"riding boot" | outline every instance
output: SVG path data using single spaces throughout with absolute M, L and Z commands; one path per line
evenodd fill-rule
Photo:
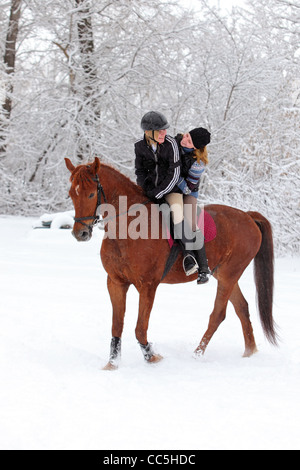
M 193 251 L 188 249 L 187 246 L 193 242 L 187 238 L 184 232 L 184 222 L 183 222 L 174 225 L 174 237 L 178 243 L 182 251 L 183 255 L 183 268 L 187 276 L 189 276 L 196 273 L 198 269 L 198 265 L 194 255 Z
M 205 247 L 204 242 L 202 248 L 198 249 L 199 250 L 194 250 L 194 254 L 198 264 L 198 275 L 197 284 L 203 284 L 209 281 L 209 275 L 211 274 L 210 270 L 208 266 L 208 262 L 207 260 Z

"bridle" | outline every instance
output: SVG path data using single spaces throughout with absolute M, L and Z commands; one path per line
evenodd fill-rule
M 90 229 L 94 226 L 97 225 L 100 219 L 99 215 L 97 215 L 98 208 L 101 206 L 102 202 L 102 196 L 106 204 L 107 200 L 103 187 L 100 182 L 98 175 L 96 174 L 94 178 L 91 180 L 97 183 L 97 203 L 93 216 L 90 216 L 74 218 L 74 221 L 80 223 L 84 226 Z M 93 220 L 92 224 L 88 224 L 84 222 L 87 220 Z
M 80 217 L 74 217 L 74 221 L 80 223 L 91 231 L 95 225 L 96 226 L 99 222 L 100 220 L 100 216 L 97 213 L 99 207 L 101 206 L 102 202 L 102 196 L 104 201 L 107 204 L 107 200 L 103 187 L 100 182 L 98 175 L 96 174 L 94 178 L 90 178 L 93 179 L 91 180 L 97 183 L 97 204 L 93 215 L 92 216 Z M 119 217 L 128 213 L 129 210 L 125 211 L 127 212 L 120 213 L 108 219 L 105 219 L 106 221 L 114 219 Z M 141 206 L 147 205 L 152 200 L 148 199 L 141 203 L 136 206 L 137 208 Z M 84 222 L 88 220 L 93 220 L 92 224 L 88 224 Z

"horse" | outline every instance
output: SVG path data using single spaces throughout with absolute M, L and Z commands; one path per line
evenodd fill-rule
M 75 215 L 72 233 L 78 241 L 87 241 L 91 238 L 93 229 L 99 218 L 97 214 L 99 209 L 106 222 L 106 231 L 102 244 L 100 253 L 103 266 L 107 274 L 107 286 L 112 305 L 112 334 L 109 359 L 104 369 L 111 370 L 118 368 L 121 351 L 121 341 L 126 305 L 126 295 L 130 285 L 134 285 L 139 294 L 139 307 L 135 335 L 147 362 L 156 363 L 163 359 L 154 349 L 147 337 L 148 324 L 158 285 L 162 282 L 171 284 L 196 281 L 197 275 L 185 276 L 182 265 L 182 254 L 180 254 L 167 275 L 163 278 L 164 269 L 170 253 L 168 241 L 161 235 L 153 237 L 149 236 L 128 237 L 129 225 L 135 222 L 135 226 L 144 224 L 149 229 L 153 215 L 152 206 L 158 207 L 153 202 L 148 200 L 140 187 L 110 165 L 105 164 L 95 157 L 94 162 L 75 167 L 69 158 L 65 158 L 66 167 L 71 172 L 69 193 L 75 209 Z M 203 355 L 212 337 L 225 318 L 228 301 L 231 302 L 241 323 L 245 344 L 244 357 L 249 357 L 258 351 L 250 318 L 248 304 L 240 289 L 238 281 L 249 264 L 254 259 L 254 277 L 257 295 L 257 304 L 263 332 L 270 343 L 276 346 L 278 338 L 272 311 L 274 283 L 274 254 L 271 222 L 258 212 L 246 212 L 226 205 L 212 204 L 204 207 L 216 224 L 217 234 L 215 239 L 206 244 L 206 251 L 209 267 L 217 281 L 217 290 L 213 310 L 209 318 L 208 327 L 194 353 L 197 356 Z M 113 236 L 109 236 L 107 229 L 109 221 L 115 225 Z M 138 221 L 133 217 L 138 213 L 142 214 Z M 127 206 L 123 205 L 126 196 Z

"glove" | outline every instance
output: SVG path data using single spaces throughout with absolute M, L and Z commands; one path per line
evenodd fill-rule
M 146 194 L 149 199 L 153 200 L 155 199 L 154 190 L 149 190 L 151 191 L 147 191 Z
M 190 192 L 198 191 L 199 187 L 199 181 L 196 183 L 192 183 L 191 181 L 187 180 L 187 185 L 190 190 Z
M 192 192 L 188 186 L 187 184 L 184 188 L 183 193 L 184 195 L 188 195 Z
M 178 181 L 177 185 L 182 192 L 183 194 L 188 195 L 192 192 L 191 191 L 183 177 Z

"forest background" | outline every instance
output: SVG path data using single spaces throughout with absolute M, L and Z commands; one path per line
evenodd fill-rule
M 298 0 L 252 0 L 227 12 L 213 1 L 199 0 L 194 10 L 185 7 L 181 1 L 148 0 L 0 0 L 0 214 L 40 215 L 44 212 L 55 212 L 73 208 L 68 193 L 68 174 L 64 165 L 64 157 L 70 157 L 74 164 L 88 161 L 97 155 L 134 180 L 134 141 L 141 136 L 140 121 L 142 114 L 152 109 L 163 112 L 171 124 L 169 133 L 173 135 L 200 126 L 208 128 L 213 136 L 208 150 L 210 161 L 200 189 L 200 202 L 229 204 L 244 210 L 258 210 L 272 222 L 277 254 L 300 253 L 300 170 L 299 166 L 300 132 L 300 5 Z

